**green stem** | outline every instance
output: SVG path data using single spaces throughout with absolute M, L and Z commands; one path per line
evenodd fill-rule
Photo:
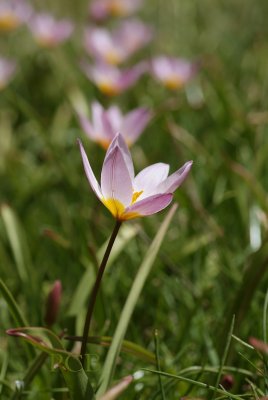
M 122 223 L 122 221 L 116 220 L 116 223 L 108 244 L 106 250 L 99 268 L 95 283 L 92 290 L 89 301 L 87 313 L 84 326 L 82 343 L 80 355 L 81 355 L 81 362 L 84 367 L 87 342 L 91 321 L 93 314 L 94 308 L 96 301 L 102 278 L 108 260 L 114 243 Z

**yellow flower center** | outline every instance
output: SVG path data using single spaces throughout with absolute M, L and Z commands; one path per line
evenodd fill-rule
M 115 87 L 111 82 L 103 81 L 97 84 L 97 85 L 100 91 L 101 91 L 105 94 L 109 96 L 113 96 L 118 94 L 119 92 L 118 88 Z
M 183 83 L 177 76 L 170 76 L 170 77 L 165 79 L 164 83 L 167 88 L 173 90 L 177 89 L 181 87 L 182 87 Z
M 110 11 L 113 16 L 125 16 L 126 12 L 126 10 L 122 2 L 117 0 L 112 0 L 110 4 Z
M 107 150 L 109 146 L 111 141 L 110 141 L 103 139 L 99 139 L 95 141 L 105 150 Z
M 14 15 L 11 13 L 8 13 L 0 15 L 0 30 L 5 31 L 9 31 L 15 29 L 19 24 L 20 23 L 18 18 Z
M 113 51 L 109 51 L 105 56 L 106 62 L 110 64 L 115 65 L 119 64 L 122 60 L 122 56 L 121 58 L 120 56 L 117 52 Z
M 110 198 L 108 199 L 103 199 L 102 201 L 104 205 L 105 205 L 115 218 L 119 220 L 124 221 L 136 218 L 141 216 L 139 213 L 135 212 L 131 212 L 125 213 L 125 208 L 123 204 L 118 200 Z

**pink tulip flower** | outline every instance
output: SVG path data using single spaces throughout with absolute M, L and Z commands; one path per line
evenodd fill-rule
M 16 68 L 16 64 L 14 61 L 10 60 L 0 57 L 0 90 L 4 88 L 9 82 L 12 78 L 15 72 Z
M 173 90 L 178 89 L 182 87 L 196 74 L 197 70 L 197 65 L 188 61 L 184 59 L 162 56 L 154 58 L 151 62 L 151 72 L 153 76 L 164 84 L 168 88 Z
M 142 1 L 140 0 L 93 0 L 90 4 L 89 12 L 93 19 L 100 21 L 105 19 L 110 16 L 125 17 L 132 14 L 140 8 Z
M 0 31 L 11 31 L 15 29 L 23 23 L 27 22 L 30 17 L 32 11 L 30 6 L 23 0 L 0 0 Z
M 192 166 L 192 161 L 188 161 L 178 170 L 169 176 L 169 165 L 162 163 L 154 164 L 144 169 L 135 177 L 133 164 L 129 150 L 121 134 L 117 134 L 108 149 L 105 157 L 101 173 L 101 185 L 99 185 L 89 163 L 86 153 L 81 142 L 79 144 L 85 172 L 90 185 L 93 190 L 99 199 L 108 209 L 116 219 L 123 221 L 153 214 L 159 212 L 170 204 L 172 200 L 174 191 L 179 187 L 187 176 Z
M 86 115 L 80 113 L 78 114 L 81 126 L 90 139 L 97 142 L 105 149 L 107 149 L 111 142 L 119 131 L 123 133 L 124 139 L 128 146 L 132 145 L 138 138 L 152 117 L 152 113 L 146 108 L 138 108 L 131 111 L 125 115 L 123 115 L 120 109 L 116 106 L 112 106 L 105 110 L 98 102 L 93 102 L 92 105 L 91 122 Z
M 148 43 L 152 37 L 152 30 L 147 26 L 138 20 L 130 20 L 121 24 L 121 26 L 112 32 L 104 28 L 86 28 L 84 41 L 86 49 L 91 56 L 98 60 L 98 61 L 116 65 L 122 63 L 140 48 Z
M 82 68 L 88 78 L 93 81 L 100 91 L 109 96 L 114 96 L 120 94 L 128 88 L 134 85 L 135 83 L 146 69 L 145 63 L 140 63 L 130 68 L 123 70 L 118 69 L 117 67 L 102 63 L 98 63 L 94 65 L 91 65 L 85 62 L 82 63 Z
M 74 27 L 70 21 L 66 19 L 60 20 L 56 20 L 52 15 L 45 13 L 37 14 L 29 21 L 29 27 L 34 37 L 39 45 L 43 47 L 54 47 L 61 43 L 70 37 L 73 31 Z

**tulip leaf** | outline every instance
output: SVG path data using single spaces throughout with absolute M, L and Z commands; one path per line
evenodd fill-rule
M 102 370 L 102 374 L 100 380 L 100 386 L 97 394 L 102 395 L 105 393 L 113 377 L 117 357 L 120 352 L 123 340 L 127 329 L 136 304 L 139 298 L 147 278 L 150 272 L 155 260 L 163 240 L 164 240 L 167 230 L 177 208 L 177 205 L 173 205 L 164 220 L 158 232 L 150 246 L 140 266 L 123 309 L 113 337 L 112 343 L 110 347 Z

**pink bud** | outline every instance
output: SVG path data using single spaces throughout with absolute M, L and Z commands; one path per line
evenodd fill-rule
M 221 380 L 221 385 L 224 389 L 228 391 L 229 390 L 233 387 L 234 383 L 234 379 L 232 375 L 228 374 L 227 374 L 223 376 Z
M 50 327 L 56 322 L 59 310 L 61 299 L 62 286 L 60 280 L 56 280 L 51 290 L 48 295 L 46 303 L 46 310 L 44 320 L 45 324 L 49 327 Z

